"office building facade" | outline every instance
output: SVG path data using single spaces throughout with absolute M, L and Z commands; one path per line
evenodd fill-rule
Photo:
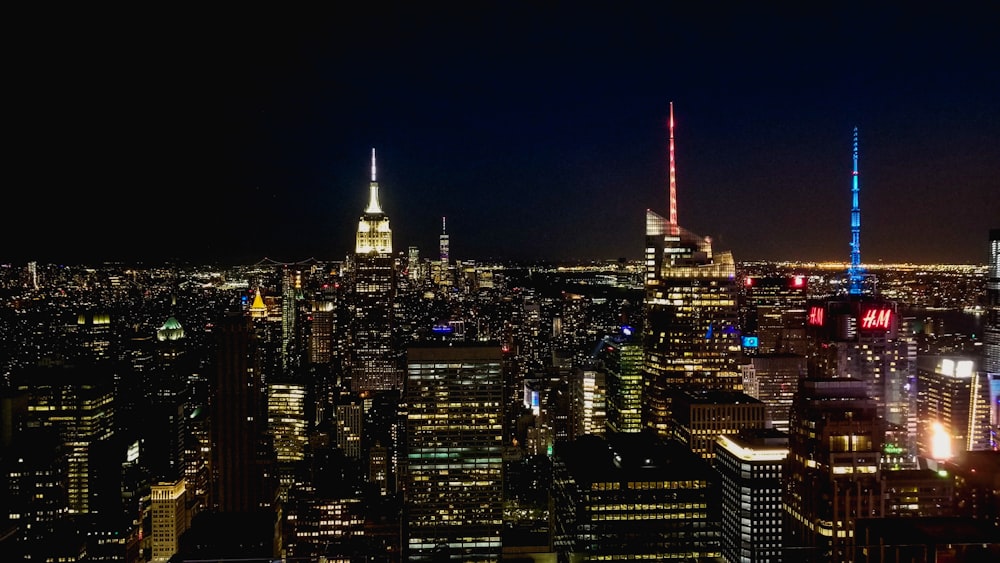
M 501 553 L 502 504 L 503 386 L 501 372 L 502 352 L 499 344 L 478 344 L 409 346 L 403 398 L 405 414 L 405 452 L 401 470 L 404 502 L 403 541 L 404 557 L 409 561 L 453 560 L 458 561 L 499 561 Z

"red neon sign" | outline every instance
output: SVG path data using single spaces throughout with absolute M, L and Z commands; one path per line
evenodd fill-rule
M 824 314 L 825 312 L 823 306 L 812 306 L 809 311 L 808 324 L 814 326 L 823 326 L 824 322 Z
M 887 308 L 872 308 L 864 311 L 860 318 L 860 327 L 863 329 L 882 329 L 887 330 L 891 329 L 892 310 Z

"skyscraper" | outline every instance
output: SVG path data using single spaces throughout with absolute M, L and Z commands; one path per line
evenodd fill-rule
M 986 372 L 976 370 L 976 361 L 973 357 L 953 356 L 922 356 L 918 362 L 916 386 L 918 390 L 917 406 L 919 454 L 936 459 L 946 459 L 965 451 L 991 449 L 992 443 L 989 382 Z
M 829 377 L 848 377 L 865 382 L 868 396 L 876 400 L 879 416 L 898 427 L 907 428 L 912 426 L 912 396 L 910 356 L 910 343 L 900 336 L 900 321 L 898 315 L 898 303 L 879 296 L 875 276 L 864 273 L 860 260 L 860 233 L 858 173 L 858 130 L 854 128 L 853 153 L 851 235 L 851 264 L 846 274 L 846 281 L 840 295 L 808 303 L 806 320 L 809 373 Z
M 648 209 L 646 216 L 646 255 L 644 347 L 644 425 L 662 435 L 668 435 L 671 415 L 670 392 L 680 389 L 706 389 L 741 390 L 742 382 L 737 361 L 740 348 L 738 329 L 738 309 L 734 259 L 729 251 L 713 253 L 711 238 L 695 235 L 677 224 L 673 131 L 673 112 L 671 103 L 670 131 L 670 219 L 665 219 Z
M 502 411 L 503 400 L 501 366 L 502 356 L 499 344 L 409 346 L 404 396 L 406 449 L 403 476 L 404 515 L 403 519 L 404 557 L 409 561 L 432 561 L 438 557 L 464 561 L 499 561 L 501 553 L 502 503 L 501 457 L 503 424 Z
M 990 374 L 1000 374 L 1000 228 L 990 230 L 989 257 L 989 268 L 987 276 L 987 316 L 985 324 L 983 360 L 983 370 Z M 996 418 L 1000 422 L 1000 417 Z
M 218 341 L 215 370 L 215 384 L 210 402 L 211 468 L 211 503 L 218 512 L 250 513 L 270 504 L 274 500 L 268 477 L 270 472 L 265 455 L 264 436 L 266 429 L 266 413 L 261 371 L 252 320 L 243 313 L 229 313 L 216 326 Z
M 190 520 L 187 510 L 185 484 L 184 479 L 172 482 L 159 482 L 151 486 L 151 525 L 153 530 L 152 539 L 152 562 L 157 563 L 166 563 L 177 551 L 181 534 L 187 529 Z
M 642 428 L 642 374 L 643 352 L 640 344 L 631 341 L 614 345 L 616 363 L 608 371 L 608 389 L 607 402 L 608 430 L 616 432 L 640 432 Z
M 805 354 L 807 282 L 805 276 L 781 276 L 745 277 L 743 284 L 744 306 L 742 328 L 743 341 L 744 348 L 748 354 L 760 355 L 769 354 Z
M 87 513 L 92 511 L 96 489 L 93 485 L 94 467 L 99 459 L 94 454 L 99 443 L 110 439 L 114 434 L 114 385 L 111 371 L 95 365 L 38 367 L 17 375 L 15 385 L 18 392 L 27 393 L 27 428 L 51 428 L 59 435 L 68 460 L 68 505 L 70 513 Z
M 359 221 L 353 263 L 353 287 L 348 348 L 352 390 L 356 392 L 398 390 L 400 386 L 400 355 L 395 342 L 394 304 L 396 289 L 395 261 L 392 252 L 392 235 L 388 217 L 382 209 L 379 200 L 379 185 L 376 178 L 375 150 L 372 149 L 369 203 Z
M 807 379 L 801 381 L 792 406 L 789 437 L 789 453 L 783 476 L 785 486 L 784 503 L 786 514 L 786 547 L 796 548 L 796 561 L 849 561 L 855 520 L 881 516 L 879 472 L 883 435 L 875 401 L 867 396 L 867 387 L 863 381 L 845 378 Z
M 606 426 L 607 412 L 607 370 L 603 368 L 578 368 L 573 371 L 569 384 L 570 400 L 570 415 L 571 435 L 575 437 L 588 434 L 604 435 Z
M 626 433 L 601 436 L 587 435 L 572 441 L 557 441 L 553 458 L 553 487 L 552 541 L 560 561 L 622 561 L 629 560 L 658 561 L 714 561 L 720 556 L 719 529 L 718 477 L 708 464 L 675 440 L 664 440 L 651 433 Z
M 449 246 L 450 248 L 449 236 L 446 229 L 446 217 L 442 217 L 442 231 L 439 237 L 439 254 L 441 262 L 447 267 L 450 259 L 450 255 Z
M 789 452 L 787 434 L 774 429 L 744 430 L 736 435 L 721 435 L 717 437 L 715 466 L 721 477 L 722 520 L 722 552 L 727 561 L 754 563 L 760 561 L 782 561 L 783 542 L 782 471 Z M 784 557 L 790 561 L 794 557 Z

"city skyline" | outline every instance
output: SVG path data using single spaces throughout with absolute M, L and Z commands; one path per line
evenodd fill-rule
M 497 5 L 433 13 L 425 7 L 372 7 L 327 13 L 189 21 L 182 15 L 119 30 L 89 14 L 84 27 L 69 19 L 47 22 L 33 62 L 17 62 L 18 99 L 26 110 L 15 122 L 15 169 L 29 175 L 7 212 L 37 213 L 49 236 L 25 237 L 18 221 L 5 221 L 4 238 L 13 241 L 0 262 L 198 261 L 341 260 L 351 251 L 354 230 L 368 197 L 369 152 L 377 150 L 382 207 L 392 219 L 397 253 L 417 245 L 422 259 L 436 257 L 442 217 L 446 217 L 453 258 L 543 260 L 641 258 L 645 209 L 667 214 L 667 112 L 675 103 L 678 222 L 741 260 L 849 260 L 853 129 L 859 127 L 861 262 L 986 263 L 988 233 L 1000 216 L 1000 100 L 1000 75 L 990 59 L 1000 46 L 990 30 L 997 8 L 944 14 L 890 9 L 833 10 L 811 17 L 722 4 L 714 15 L 647 2 L 625 7 Z

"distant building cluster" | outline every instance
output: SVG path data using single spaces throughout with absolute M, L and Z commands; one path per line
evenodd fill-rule
M 3 560 L 96 562 L 267 561 L 762 561 L 982 561 L 1000 556 L 1000 230 L 989 231 L 989 268 L 908 266 L 884 270 L 861 265 L 858 236 L 853 236 L 850 265 L 743 263 L 678 224 L 671 110 L 671 189 L 668 215 L 647 211 L 644 259 L 569 266 L 482 263 L 456 259 L 443 217 L 438 250 L 425 259 L 417 248 L 395 249 L 388 215 L 381 207 L 373 149 L 368 204 L 359 218 L 354 248 L 340 260 L 245 265 L 63 266 L 36 264 L 0 266 L 0 517 Z M 858 207 L 857 137 L 852 195 Z

